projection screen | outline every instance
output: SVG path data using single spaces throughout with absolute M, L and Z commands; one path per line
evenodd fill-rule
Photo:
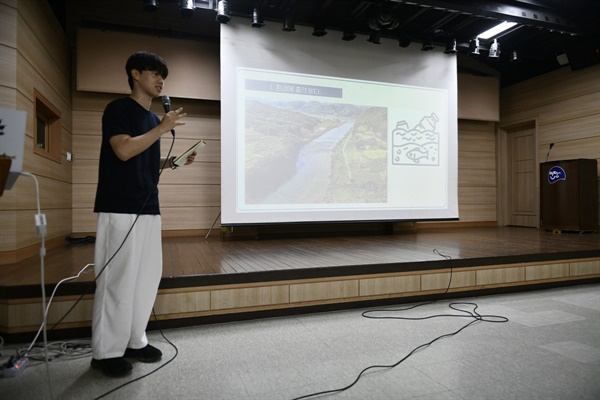
M 402 49 L 393 39 L 382 39 L 381 45 L 370 44 L 362 34 L 351 42 L 341 41 L 341 32 L 331 31 L 324 37 L 312 36 L 312 28 L 299 26 L 295 32 L 284 32 L 273 21 L 260 29 L 252 28 L 247 20 L 233 20 L 221 26 L 221 176 L 222 225 L 303 222 L 437 220 L 457 219 L 457 90 L 456 57 L 442 53 L 442 49 L 422 52 L 418 43 Z

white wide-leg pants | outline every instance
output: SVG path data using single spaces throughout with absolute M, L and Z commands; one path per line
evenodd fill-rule
M 95 260 L 96 288 L 94 300 L 92 327 L 92 354 L 95 359 L 121 357 L 127 348 L 142 348 L 149 344 L 145 332 L 156 296 L 162 273 L 161 215 L 140 215 L 122 247 L 118 250 L 138 215 L 131 214 L 99 213 L 95 246 Z

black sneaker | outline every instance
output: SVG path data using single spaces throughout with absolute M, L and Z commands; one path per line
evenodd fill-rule
M 127 348 L 125 352 L 124 357 L 133 358 L 141 362 L 150 363 L 156 362 L 162 359 L 162 352 L 158 349 L 149 344 L 144 347 L 145 348 L 137 349 Z
M 118 358 L 96 359 L 92 359 L 91 364 L 92 368 L 100 370 L 106 375 L 112 377 L 119 377 L 124 376 L 130 373 L 133 368 L 131 364 L 122 357 L 116 357 Z

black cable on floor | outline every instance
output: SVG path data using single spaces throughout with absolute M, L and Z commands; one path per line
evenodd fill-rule
M 362 313 L 363 317 L 371 319 L 387 319 L 408 320 L 412 321 L 446 317 L 455 318 L 472 318 L 473 320 L 455 331 L 439 336 L 428 342 L 418 346 L 412 350 L 404 357 L 395 363 L 387 365 L 372 365 L 365 368 L 359 373 L 354 381 L 347 386 L 335 389 L 318 392 L 294 398 L 293 400 L 298 400 L 339 393 L 349 389 L 355 385 L 367 371 L 374 369 L 392 369 L 399 365 L 418 351 L 425 348 L 442 339 L 454 336 L 477 322 L 504 323 L 509 321 L 507 317 L 495 315 L 482 315 L 477 312 L 478 304 L 470 302 L 453 302 L 447 305 L 451 309 L 459 312 L 459 314 L 438 314 L 421 317 L 377 316 L 370 315 L 374 313 L 389 313 L 406 311 L 437 302 L 437 300 L 417 304 L 398 309 L 378 310 L 368 310 Z M 449 282 L 444 294 L 447 294 L 451 286 L 453 271 L 450 267 L 450 275 Z M 450 261 L 451 257 L 440 253 L 436 248 L 432 251 Z M 473 307 L 471 311 L 458 308 L 459 305 L 465 305 Z

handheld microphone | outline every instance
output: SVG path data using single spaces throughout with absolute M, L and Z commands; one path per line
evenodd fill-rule
M 547 163 L 548 159 L 550 152 L 554 145 L 554 143 L 550 143 L 549 148 L 547 154 L 546 161 Z
M 163 105 L 166 114 L 167 113 L 171 111 L 171 104 L 169 96 L 165 95 L 163 96 L 161 96 L 161 101 Z M 173 128 L 171 131 L 173 137 L 175 137 L 175 131 Z

